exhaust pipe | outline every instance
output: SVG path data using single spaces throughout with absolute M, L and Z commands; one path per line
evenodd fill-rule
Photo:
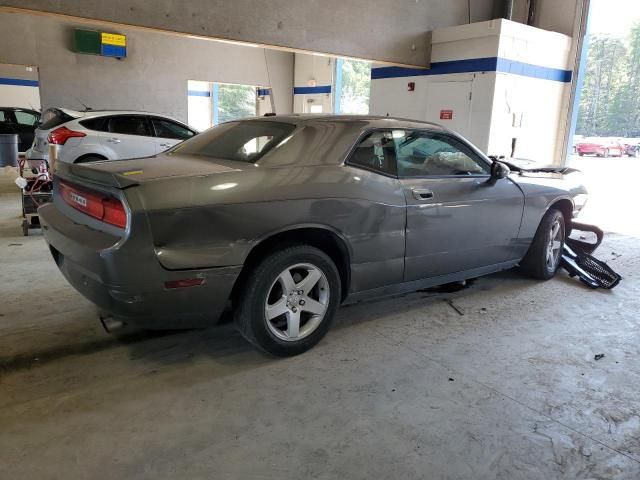
M 100 314 L 99 317 L 101 323 L 106 333 L 111 334 L 125 327 L 126 323 L 120 320 L 114 319 L 113 317 Z

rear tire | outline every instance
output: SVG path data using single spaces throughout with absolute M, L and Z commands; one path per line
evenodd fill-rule
M 272 355 L 283 357 L 298 355 L 310 349 L 322 339 L 327 332 L 333 320 L 341 298 L 341 284 L 338 270 L 329 256 L 319 249 L 306 245 L 296 245 L 271 253 L 251 270 L 236 294 L 235 309 L 235 322 L 242 335 L 256 347 Z
M 537 230 L 532 243 L 526 255 L 520 263 L 520 268 L 523 273 L 537 279 L 543 280 L 547 280 L 553 277 L 559 267 L 563 249 L 566 229 L 564 215 L 558 210 L 554 209 L 550 209 L 544 216 Z

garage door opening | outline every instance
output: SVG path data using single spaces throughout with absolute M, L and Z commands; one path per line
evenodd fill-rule
M 640 171 L 640 3 L 634 0 L 592 0 L 583 48 L 580 74 L 577 82 L 575 130 L 567 165 L 585 172 L 585 182 L 589 190 L 589 201 L 581 217 L 585 221 L 595 223 L 609 231 L 640 235 L 640 217 L 631 209 L 635 204 L 636 179 Z
M 338 58 L 336 62 L 336 72 L 335 76 L 336 80 L 335 111 L 336 114 L 361 114 L 365 115 L 369 113 L 370 94 L 371 82 L 371 62 L 349 59 Z
M 258 93 L 262 91 L 259 87 L 248 85 L 228 84 L 224 83 L 188 80 L 188 123 L 201 131 L 223 122 L 257 116 Z

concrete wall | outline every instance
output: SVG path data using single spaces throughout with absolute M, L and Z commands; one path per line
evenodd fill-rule
M 28 0 L 0 0 L 0 5 L 62 14 L 226 39 L 403 64 L 421 66 L 428 65 L 428 47 L 427 32 L 436 28 L 494 19 L 494 9 L 497 2 L 493 0 L 350 0 L 170 0 L 159 1 L 139 0 Z
M 60 106 L 76 109 L 82 108 L 81 101 L 95 109 L 139 109 L 168 114 L 187 122 L 187 81 L 192 80 L 267 86 L 271 80 L 278 113 L 292 112 L 292 98 L 294 54 L 220 42 L 134 29 L 93 26 L 88 27 L 84 23 L 47 16 L 0 12 L 0 63 L 35 65 L 39 68 L 42 107 Z M 72 51 L 73 28 L 89 28 L 127 35 L 128 55 L 124 60 L 76 53 Z
M 12 65 L 0 64 L 0 106 L 7 107 L 19 107 L 40 110 L 40 98 L 39 89 L 37 85 L 38 79 L 38 72 L 36 67 L 25 65 Z M 10 83 L 19 83 L 11 80 L 24 80 L 34 84 L 22 85 L 8 84 Z

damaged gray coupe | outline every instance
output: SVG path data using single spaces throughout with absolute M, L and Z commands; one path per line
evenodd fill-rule
M 312 347 L 326 334 L 341 303 L 406 292 L 492 273 L 518 266 L 526 274 L 545 281 L 555 275 L 572 219 L 587 201 L 578 171 L 567 169 L 523 170 L 490 159 L 462 137 L 437 125 L 393 118 L 333 116 L 279 116 L 230 122 L 211 129 L 156 157 L 78 165 L 59 165 L 54 182 L 54 202 L 39 209 L 44 233 L 55 261 L 72 286 L 98 306 L 107 325 L 133 324 L 152 329 L 211 326 L 230 304 L 239 330 L 250 342 L 265 351 L 278 356 L 296 355 Z

